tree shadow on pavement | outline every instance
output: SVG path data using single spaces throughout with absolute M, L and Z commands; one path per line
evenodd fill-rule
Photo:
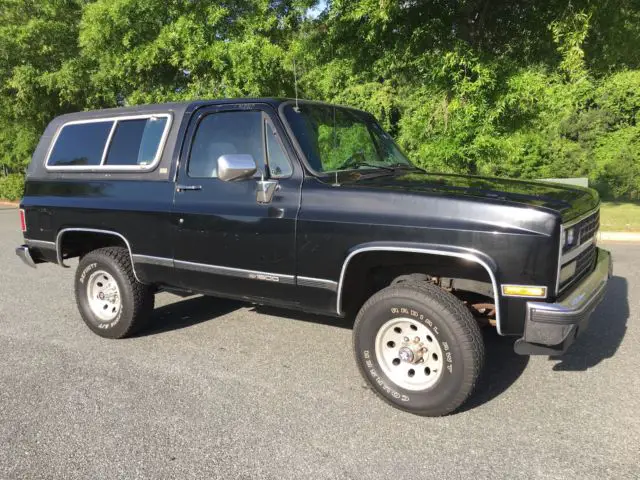
M 497 397 L 509 388 L 523 373 L 529 361 L 529 357 L 516 354 L 513 349 L 514 337 L 505 337 L 498 335 L 495 329 L 487 327 L 482 330 L 485 346 L 485 365 L 475 390 L 469 399 L 456 413 L 471 410 Z
M 205 296 L 198 296 L 194 297 L 189 297 L 176 302 L 155 309 L 152 314 L 151 320 L 148 327 L 139 332 L 138 336 L 147 336 L 184 328 L 217 318 L 232 312 L 246 305 L 240 302 Z
M 627 330 L 627 322 L 630 314 L 628 302 L 628 281 L 624 278 L 615 276 L 610 279 L 604 299 L 591 316 L 587 330 L 577 338 L 575 342 L 563 356 L 551 356 L 548 360 L 559 361 L 553 367 L 553 371 L 584 371 L 613 356 L 618 349 Z

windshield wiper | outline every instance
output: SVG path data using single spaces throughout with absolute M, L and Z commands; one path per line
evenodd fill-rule
M 386 166 L 389 168 L 396 169 L 419 169 L 415 165 L 402 162 L 397 163 Z
M 386 170 L 392 172 L 396 170 L 391 166 L 381 165 L 377 165 L 372 163 L 364 162 L 359 162 L 354 164 L 353 163 L 353 168 L 367 167 Z
M 386 170 L 392 172 L 396 170 L 393 167 L 389 166 L 375 164 L 364 161 L 347 161 L 336 170 L 348 170 L 357 169 L 362 167 L 366 167 Z

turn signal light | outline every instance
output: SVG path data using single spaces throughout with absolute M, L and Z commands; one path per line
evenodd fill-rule
M 20 223 L 21 230 L 23 233 L 26 232 L 26 224 L 25 213 L 24 209 L 20 209 L 19 211 Z
M 511 285 L 502 285 L 502 294 L 505 296 L 528 297 L 546 297 L 547 292 L 547 288 L 543 286 L 533 286 Z

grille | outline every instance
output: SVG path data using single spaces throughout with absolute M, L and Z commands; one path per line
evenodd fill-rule
M 565 290 L 572 285 L 576 283 L 593 269 L 596 259 L 596 247 L 594 241 L 593 243 L 571 261 L 562 261 L 562 266 L 574 261 L 576 262 L 576 269 L 574 275 L 559 285 L 561 291 Z M 570 228 L 575 228 L 579 245 L 582 245 L 594 238 L 599 229 L 600 223 L 600 215 L 599 210 L 592 215 L 580 221 Z M 567 253 L 576 247 L 572 247 L 566 250 L 562 253 Z
M 596 259 L 596 246 L 592 244 L 583 252 L 575 258 L 576 264 L 576 270 L 575 274 L 560 285 L 562 291 L 563 290 L 577 282 L 593 269 Z
M 571 227 L 569 227 L 575 229 L 578 246 L 594 237 L 599 229 L 600 223 L 600 214 L 599 210 L 592 215 L 580 221 Z M 566 253 L 576 247 L 563 248 L 563 253 Z
M 579 233 L 579 241 L 581 244 L 590 239 L 594 237 L 599 228 L 600 224 L 600 214 L 599 209 L 595 214 L 579 222 L 575 227 Z

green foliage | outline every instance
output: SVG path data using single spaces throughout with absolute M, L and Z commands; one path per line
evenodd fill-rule
M 24 188 L 23 175 L 21 174 L 9 174 L 11 175 L 4 176 L 0 175 L 0 199 L 14 201 L 18 200 L 22 197 Z
M 0 0 L 0 164 L 5 172 L 22 172 L 45 126 L 54 116 L 70 111 L 162 101 L 241 96 L 294 96 L 294 64 L 298 91 L 303 97 L 351 105 L 372 112 L 398 141 L 413 161 L 429 170 L 525 178 L 587 176 L 605 197 L 634 199 L 640 196 L 640 145 L 637 120 L 640 107 L 640 3 L 636 0 L 547 0 L 539 2 L 520 0 L 463 0 L 455 2 L 372 0 L 331 0 L 316 19 L 305 14 L 317 0 L 231 0 L 223 2 L 184 0 Z

